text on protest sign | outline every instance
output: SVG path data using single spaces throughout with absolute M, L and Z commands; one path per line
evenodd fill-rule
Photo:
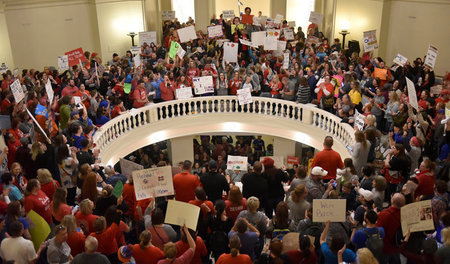
M 139 45 L 142 46 L 143 46 L 145 42 L 148 46 L 149 45 L 152 43 L 157 44 L 157 38 L 156 31 L 148 31 L 146 32 L 140 32 L 138 33 L 139 41 Z
M 200 77 L 197 77 L 193 78 L 194 90 L 196 95 L 201 94 L 209 93 L 213 93 L 214 92 L 214 88 L 213 83 L 212 76 L 204 76 Z
M 68 70 L 69 70 L 69 65 L 68 56 L 66 55 L 62 55 L 64 56 L 58 56 L 58 68 L 60 72 L 62 72 Z
M 7 65 L 5 65 L 7 64 L 3 62 L 2 64 L 1 62 L 0 69 L 0 74 L 1 74 L 5 73 L 8 69 Z
M 159 167 L 141 170 L 132 172 L 133 178 L 134 189 L 135 189 L 136 200 L 140 200 L 149 198 L 153 196 L 153 193 L 155 193 L 156 197 L 172 195 L 174 194 L 173 184 L 172 177 L 171 166 L 166 166 L 164 167 Z
M 172 59 L 174 59 L 177 54 L 180 44 L 174 41 L 172 41 L 170 46 L 169 53 L 169 57 Z
M 10 86 L 11 91 L 14 97 L 17 104 L 24 99 L 25 95 L 25 94 L 19 80 L 17 78 Z
M 426 65 L 432 68 L 433 69 L 435 65 L 436 60 L 438 52 L 438 49 L 432 45 L 429 45 L 429 46 L 426 57 L 424 63 Z
M 360 113 L 355 109 L 355 115 L 354 124 L 358 129 L 358 130 L 362 131 L 364 128 L 364 115 L 363 115 Z
M 167 206 L 166 214 L 165 219 L 165 223 L 170 224 L 177 225 L 181 226 L 186 225 L 187 228 L 194 230 L 197 228 L 197 223 L 200 212 L 200 207 L 187 203 L 177 201 L 173 200 L 169 200 Z
M 181 59 L 183 59 L 184 55 L 185 57 L 186 52 L 182 47 L 180 44 L 177 52 L 177 56 Z
M 284 29 L 283 32 L 284 36 L 286 40 L 294 40 L 294 33 L 292 29 Z
M 242 39 L 239 39 L 240 43 L 243 45 L 244 45 L 257 48 L 257 46 L 255 45 L 250 41 Z
M 174 20 L 175 18 L 175 11 L 171 11 L 173 10 L 169 11 L 162 11 L 161 16 L 163 21 L 164 20 Z
M 313 218 L 314 222 L 326 222 L 329 220 L 332 222 L 345 222 L 346 212 L 346 199 L 313 199 Z
M 431 200 L 422 201 L 413 203 L 406 205 L 401 208 L 401 224 L 402 230 L 404 237 L 407 233 L 409 229 L 412 232 L 416 232 L 421 231 L 432 230 L 434 229 L 433 216 L 431 204 Z
M 130 161 L 126 159 L 120 159 L 120 161 L 119 162 L 122 174 L 128 178 L 128 179 L 132 177 L 132 172 L 136 170 L 143 170 L 144 168 L 143 166 L 134 162 Z
M 289 68 L 290 54 L 291 53 L 288 52 L 284 53 L 283 58 L 283 65 L 282 67 L 286 69 L 288 69 Z
M 402 55 L 398 53 L 396 57 L 394 58 L 393 62 L 401 66 L 404 66 L 406 63 L 408 59 Z
M 363 44 L 364 50 L 365 52 L 372 51 L 378 48 L 377 40 L 376 35 L 376 30 L 370 30 L 372 31 L 367 31 L 363 33 Z
M 417 100 L 417 96 L 414 84 L 411 80 L 406 77 L 405 76 L 407 86 L 409 102 L 418 112 L 419 110 L 418 102 Z
M 223 13 L 223 19 L 233 19 L 235 17 L 234 10 L 224 10 Z
M 181 28 L 177 30 L 178 35 L 181 43 L 189 42 L 189 41 L 197 39 L 196 31 L 194 26 L 188 26 L 190 27 Z
M 320 13 L 315 12 L 311 11 L 310 13 L 309 22 L 310 22 L 314 23 L 318 25 L 322 25 L 323 17 L 324 16 Z
M 223 60 L 226 62 L 237 62 L 238 48 L 238 44 L 233 42 L 225 42 L 223 46 L 224 51 Z
M 299 157 L 291 156 L 287 156 L 287 164 L 298 164 L 300 163 L 300 159 Z
M 230 156 L 229 154 L 227 162 L 227 169 L 230 170 L 240 170 L 247 171 L 248 163 L 248 158 L 245 156 Z
M 87 61 L 87 58 L 86 58 L 82 49 L 83 48 L 79 48 L 65 53 L 68 57 L 68 62 L 70 67 L 72 67 L 75 65 L 79 64 L 81 60 L 82 63 Z
M 208 37 L 211 38 L 224 36 L 223 35 L 222 25 L 217 25 L 215 26 L 210 26 L 207 28 L 208 32 Z
M 175 90 L 176 94 L 176 98 L 180 100 L 185 99 L 189 99 L 193 97 L 192 90 L 192 88 L 190 87 L 181 87 Z
M 282 41 L 278 40 L 277 45 L 277 50 L 282 51 L 284 51 L 286 48 L 287 43 L 286 41 Z
M 241 89 L 238 89 L 237 91 L 237 95 L 239 103 L 239 105 L 243 105 L 248 104 L 253 102 L 250 88 L 245 88 Z

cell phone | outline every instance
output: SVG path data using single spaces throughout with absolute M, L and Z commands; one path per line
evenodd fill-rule
M 337 186 L 337 182 L 333 182 L 332 184 L 335 189 Z
M 353 150 L 351 146 L 347 145 L 346 148 L 350 151 L 352 151 Z

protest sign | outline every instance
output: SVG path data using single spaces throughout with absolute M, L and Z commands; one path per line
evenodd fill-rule
M 132 178 L 132 172 L 136 170 L 141 170 L 145 168 L 141 165 L 134 162 L 130 161 L 126 159 L 120 159 L 119 164 L 120 164 L 121 172 L 121 173 L 129 179 L 131 176 Z
M 283 32 L 284 36 L 286 40 L 294 40 L 294 33 L 292 29 L 284 29 Z
M 3 152 L 5 148 L 6 147 L 7 147 L 6 143 L 3 136 L 1 137 L 0 138 L 0 151 Z M 0 165 L 4 165 L 2 164 L 0 164 Z
M 267 16 L 257 16 L 259 17 L 254 16 L 253 19 L 253 25 L 260 26 L 265 25 L 267 20 Z
M 69 70 L 69 66 L 68 57 L 67 55 L 62 55 L 64 56 L 58 56 L 58 68 L 60 72 L 65 72 L 63 71 Z
M 134 66 L 135 68 L 141 65 L 140 55 L 138 54 L 139 55 L 135 55 L 133 58 Z
M 45 116 L 48 120 L 48 110 L 45 106 L 41 105 L 38 103 L 35 110 L 35 114 L 38 115 Z
M 214 88 L 213 83 L 212 76 L 205 76 L 201 77 L 197 77 L 193 78 L 194 90 L 194 91 L 196 95 L 208 93 L 212 93 L 214 92 Z
M 426 200 L 424 201 L 416 202 L 405 205 L 401 208 L 401 224 L 402 230 L 404 237 L 408 232 L 409 229 L 412 232 L 424 231 L 429 230 L 434 230 L 433 216 L 431 204 L 431 200 Z
M 296 24 L 295 21 L 288 21 L 288 27 L 291 28 L 295 28 Z
M 177 54 L 178 50 L 180 45 L 177 42 L 173 41 L 172 40 L 170 47 L 169 53 L 169 57 L 172 59 L 174 59 Z
M 438 49 L 432 45 L 430 44 L 428 49 L 426 57 L 424 63 L 425 65 L 430 67 L 433 69 L 435 65 L 436 60 L 438 52 Z
M 306 43 L 318 45 L 320 41 L 319 38 L 318 38 L 314 36 L 308 36 L 306 40 Z
M 235 17 L 234 10 L 224 10 L 223 13 L 223 19 L 233 19 Z
M 231 27 L 231 31 L 233 35 L 236 31 L 236 25 L 232 24 Z M 244 24 L 239 24 L 237 27 L 239 31 L 240 29 L 241 33 L 244 29 Z
M 47 142 L 50 142 L 51 144 L 51 140 L 48 137 L 47 135 L 42 128 L 35 118 L 27 108 L 26 109 L 26 110 L 28 114 L 35 124 L 39 129 L 42 134 L 46 138 Z
M 182 226 L 185 225 L 186 227 L 195 231 L 197 228 L 197 222 L 199 217 L 200 211 L 200 207 L 191 204 L 173 200 L 169 200 L 167 206 L 166 214 L 165 219 L 165 223 L 170 224 Z
M 70 67 L 72 67 L 75 65 L 80 64 L 84 62 L 88 61 L 83 52 L 82 48 L 77 48 L 79 49 L 72 50 L 64 54 L 68 56 L 68 62 Z
M 253 15 L 242 14 L 241 17 L 241 22 L 244 24 L 251 24 L 249 25 L 253 24 Z
M 277 45 L 277 50 L 282 51 L 283 51 L 287 48 L 286 47 L 287 42 L 286 41 L 282 41 L 278 40 Z
M 313 199 L 313 218 L 314 222 L 326 222 L 329 220 L 332 222 L 345 222 L 346 212 L 346 199 Z
M 11 127 L 11 117 L 8 115 L 0 115 L 0 129 L 10 129 Z M 1 149 L 0 149 L 1 152 L 3 150 Z
M 27 215 L 27 217 L 31 222 L 28 229 L 35 249 L 36 251 L 40 248 L 41 243 L 45 241 L 50 233 L 50 227 L 48 223 L 38 214 L 34 211 L 30 210 Z
M 239 103 L 239 105 L 244 105 L 250 103 L 252 103 L 252 97 L 250 88 L 244 88 L 242 89 L 238 89 L 237 91 L 237 95 Z
M 247 40 L 239 39 L 239 40 L 242 45 L 246 45 L 248 46 L 257 48 L 258 46 L 253 44 L 252 42 Z
M 76 105 L 78 109 L 82 109 L 83 107 L 81 97 L 77 96 L 73 96 L 75 104 Z
M 278 39 L 280 36 L 280 30 L 276 29 L 267 29 L 267 36 L 274 37 L 276 37 Z
M 196 31 L 194 26 L 188 26 L 190 27 L 181 28 L 177 30 L 178 35 L 181 43 L 189 42 L 189 41 L 197 39 Z
M 162 20 L 174 20 L 175 18 L 175 11 L 169 10 L 171 11 L 161 11 L 161 16 Z
M 417 98 L 416 90 L 414 84 L 411 80 L 406 77 L 405 76 L 407 86 L 409 102 L 411 106 L 415 108 L 418 112 L 419 110 L 419 108 Z
M 3 62 L 2 64 L 1 62 L 0 69 L 0 74 L 1 74 L 5 73 L 8 69 L 7 65 L 5 65 L 7 64 Z
M 287 164 L 298 164 L 300 163 L 300 159 L 299 157 L 291 156 L 287 156 Z
M 223 46 L 224 51 L 223 56 L 223 60 L 226 62 L 237 62 L 238 48 L 238 44 L 233 42 L 225 42 Z
M 358 129 L 358 130 L 362 131 L 364 127 L 364 115 L 360 114 L 355 108 L 355 115 L 354 124 Z
M 274 23 L 277 24 L 281 24 L 283 17 L 283 15 L 279 14 L 277 14 L 274 20 Z
M 113 192 L 112 190 L 112 195 L 116 197 L 117 198 L 119 198 L 122 194 L 124 186 L 123 187 L 123 182 L 119 180 L 114 187 Z
M 180 44 L 179 47 L 177 51 L 177 56 L 181 59 L 183 59 L 184 55 L 185 57 L 186 52 L 182 47 Z
M 208 37 L 211 38 L 219 37 L 223 36 L 223 34 L 222 25 L 218 25 L 214 26 L 210 26 L 207 28 L 208 32 Z
M 155 193 L 156 197 L 172 195 L 174 194 L 174 191 L 172 177 L 171 166 L 166 166 L 162 167 L 158 167 L 146 169 L 141 170 L 132 172 L 134 188 L 135 190 L 136 200 L 151 198 Z
M 51 83 L 50 79 L 48 79 L 46 84 L 45 85 L 46 92 L 48 97 L 48 101 L 51 103 L 53 102 L 54 94 L 54 93 Z
M 365 52 L 372 51 L 378 48 L 377 40 L 376 35 L 376 30 L 370 30 L 372 31 L 367 31 L 363 33 L 363 44 L 364 50 Z
M 283 66 L 282 67 L 286 69 L 290 68 L 289 67 L 290 54 L 291 53 L 288 52 L 284 53 L 283 58 L 284 58 L 283 62 Z
M 17 78 L 10 86 L 11 91 L 14 97 L 17 104 L 21 102 L 20 101 L 24 99 L 25 95 L 25 94 L 19 80 Z
M 309 22 L 310 22 L 314 23 L 318 25 L 322 25 L 323 17 L 324 16 L 320 13 L 315 12 L 311 11 L 310 14 L 309 18 Z
M 247 171 L 248 163 L 248 158 L 245 156 L 234 156 L 228 155 L 227 165 L 227 169 L 232 170 L 240 170 Z
M 280 156 L 264 156 L 260 157 L 260 159 L 261 163 L 265 158 L 270 158 L 274 160 L 274 166 L 278 168 L 279 168 L 283 167 L 285 163 L 284 162 L 284 157 Z
M 252 32 L 251 35 L 252 43 L 257 46 L 265 45 L 264 44 L 264 40 L 266 36 L 266 31 L 259 31 L 255 32 Z
M 386 75 L 387 73 L 387 69 L 383 69 L 375 67 L 374 70 L 373 74 L 375 78 L 379 78 L 381 80 L 385 80 L 387 79 Z
M 401 66 L 404 66 L 406 63 L 408 59 L 402 55 L 398 53 L 396 57 L 394 58 L 393 62 Z
M 135 47 L 130 47 L 130 52 L 131 52 L 133 56 L 140 55 L 141 51 L 141 47 L 133 46 Z
M 440 95 L 440 94 L 442 90 L 442 85 L 436 85 L 430 88 L 430 95 L 432 96 L 436 95 Z
M 266 29 L 272 29 L 276 27 L 277 26 L 274 21 L 270 18 L 267 19 L 265 25 L 266 23 Z
M 145 32 L 140 32 L 138 33 L 139 43 L 140 46 L 143 46 L 145 42 L 148 46 L 149 45 L 152 43 L 155 43 L 153 44 L 157 45 L 157 38 L 156 31 L 149 31 Z
M 182 87 L 175 90 L 176 94 L 176 99 L 180 100 L 183 99 L 189 99 L 193 97 L 192 90 L 192 88 L 190 87 Z
M 273 37 L 267 36 L 264 39 L 264 50 L 277 50 L 278 46 L 278 44 L 277 37 Z

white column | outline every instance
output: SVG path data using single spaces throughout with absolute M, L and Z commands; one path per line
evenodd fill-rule
M 212 17 L 216 10 L 215 9 L 215 1 L 209 0 L 194 0 L 195 16 L 195 24 L 196 30 L 201 30 L 205 32 L 208 25 L 209 26 L 210 25 L 210 21 Z
M 187 137 L 182 137 L 170 139 L 169 156 L 171 156 L 171 161 L 173 166 L 175 166 L 180 162 L 182 162 L 186 160 L 189 160 L 193 162 L 194 157 L 193 142 L 193 136 L 185 136 Z

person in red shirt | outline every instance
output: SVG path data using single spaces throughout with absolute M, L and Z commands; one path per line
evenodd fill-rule
M 271 89 L 270 94 L 271 92 L 272 97 L 279 98 L 280 98 L 280 93 L 279 93 L 282 89 L 283 88 L 282 84 L 279 79 L 279 77 L 278 75 L 274 75 L 272 80 L 269 85 L 269 86 Z
M 140 242 L 139 244 L 135 244 L 132 251 L 133 253 L 133 257 L 137 264 L 156 264 L 160 260 L 164 258 L 164 254 L 162 250 L 157 247 L 153 246 L 150 241 L 151 241 L 151 234 L 148 230 L 144 230 L 139 236 Z
M 233 74 L 233 79 L 230 80 L 229 87 L 230 93 L 231 95 L 235 95 L 237 94 L 237 90 L 240 89 L 242 82 L 239 78 L 239 74 L 236 70 Z
M 94 221 L 94 228 L 95 232 L 91 233 L 89 236 L 95 237 L 98 241 L 98 246 L 97 251 L 107 256 L 111 263 L 118 263 L 118 257 L 117 253 L 118 249 L 118 246 L 116 238 L 119 231 L 118 223 L 112 223 L 110 227 L 107 227 L 107 223 L 105 217 L 101 216 Z
M 80 84 L 79 90 L 76 92 L 74 96 L 77 96 L 81 98 L 81 102 L 85 105 L 86 109 L 89 109 L 90 107 L 90 99 L 91 97 L 89 91 L 86 90 L 84 84 Z
M 75 96 L 75 95 L 79 90 L 77 86 L 75 86 L 75 83 L 73 79 L 72 78 L 69 82 L 69 84 L 62 90 L 61 95 L 62 96 Z
M 55 180 L 53 179 L 51 174 L 49 170 L 44 168 L 42 168 L 37 170 L 37 178 L 39 181 L 41 186 L 41 190 L 48 196 L 51 202 L 53 198 L 53 196 L 57 188 L 60 187 L 59 183 Z
M 322 168 L 329 173 L 323 177 L 323 180 L 327 180 L 336 179 L 337 169 L 343 169 L 344 165 L 342 161 L 341 156 L 336 151 L 332 150 L 333 142 L 333 137 L 329 136 L 326 136 L 323 145 L 324 149 L 315 155 L 312 163 L 311 168 L 318 166 Z
M 378 67 L 375 68 L 385 69 L 386 71 L 386 73 L 383 78 L 380 78 L 380 87 L 384 87 L 384 85 L 392 81 L 393 80 L 391 72 L 385 65 L 385 62 L 380 59 L 382 58 L 377 58 L 378 62 Z M 376 78 L 375 73 L 373 73 L 373 78 Z
M 114 118 L 122 114 L 128 113 L 124 107 L 123 101 L 117 98 L 116 97 L 113 101 L 113 108 L 111 114 L 111 118 Z
M 177 257 L 177 249 L 175 244 L 171 242 L 166 243 L 164 246 L 164 254 L 166 258 L 161 260 L 156 263 L 159 264 L 183 264 L 190 263 L 194 255 L 195 250 L 196 248 L 196 244 L 190 233 L 185 225 L 184 224 L 182 228 L 183 232 L 186 234 L 188 245 L 189 243 L 189 249 L 184 252 L 181 256 Z
M 232 253 L 227 254 L 225 253 L 220 256 L 217 261 L 216 264 L 237 264 L 235 263 L 244 264 L 251 264 L 252 262 L 250 256 L 245 254 L 241 254 L 239 253 L 241 246 L 241 244 L 240 239 L 238 235 L 234 234 L 230 239 L 229 248 L 230 246 L 230 252 Z
M 434 171 L 436 167 L 435 163 L 428 159 L 424 159 L 420 165 L 419 167 L 419 171 L 417 173 L 415 177 L 418 181 L 418 186 L 415 192 L 415 195 L 418 196 L 424 195 L 425 196 L 432 197 L 434 193 L 434 189 L 435 179 Z
M 13 95 L 12 95 L 10 90 L 6 90 L 4 93 L 4 98 L 1 102 L 1 112 L 3 115 L 7 114 L 7 111 L 8 109 L 11 105 L 14 100 L 14 99 Z
M 62 220 L 61 223 L 63 225 L 67 228 L 68 237 L 66 243 L 67 241 L 67 243 L 71 249 L 71 255 L 74 256 L 84 252 L 85 245 L 85 241 L 86 237 L 85 236 L 82 232 L 77 230 L 77 226 L 75 216 L 74 216 L 70 214 L 69 215 L 65 215 Z
M 435 100 L 435 104 L 441 103 L 441 102 L 445 104 L 450 101 L 450 90 L 446 89 L 443 89 L 440 94 L 440 97 L 436 98 Z M 2 112 L 3 110 L 3 102 L 2 104 Z
M 149 103 L 148 96 L 147 92 L 145 88 L 145 84 L 143 80 L 139 80 L 138 83 L 138 85 L 134 91 L 133 94 L 134 101 L 133 105 L 135 108 L 139 108 L 144 106 L 148 104 Z
M 136 203 L 136 199 L 134 187 L 133 182 L 133 178 L 131 177 L 130 176 L 128 182 L 124 184 L 123 192 L 122 193 L 123 200 L 125 201 L 129 208 L 125 215 L 134 215 L 135 211 Z
M 300 234 L 299 237 L 299 249 L 290 250 L 286 252 L 286 256 L 290 261 L 290 263 L 294 263 L 313 264 L 317 263 L 317 256 L 311 244 L 311 241 L 308 235 L 304 234 Z
M 81 229 L 83 232 L 85 236 L 87 236 L 92 232 L 94 231 L 93 222 L 99 217 L 97 216 L 92 214 L 94 207 L 94 203 L 88 199 L 83 199 L 79 205 L 79 211 L 75 215 L 76 220 L 77 224 Z
M 53 220 L 52 221 L 52 216 L 50 208 L 50 199 L 46 196 L 44 192 L 40 190 L 40 182 L 36 179 L 31 179 L 28 183 L 26 187 L 26 191 L 29 194 L 25 196 L 24 203 L 24 207 L 26 214 L 31 210 L 35 211 L 38 214 L 49 224 L 52 224 Z
M 202 264 L 202 257 L 206 256 L 208 252 L 205 244 L 203 240 L 200 236 L 197 236 L 196 232 L 190 229 L 188 229 L 189 232 L 191 236 L 195 242 L 196 247 L 195 248 L 194 255 L 191 261 L 185 264 Z M 177 257 L 179 257 L 190 248 L 187 239 L 187 237 L 183 230 L 181 230 L 181 240 L 177 241 L 175 245 L 176 245 L 177 253 Z
M 174 100 L 175 87 L 169 79 L 169 78 L 166 74 L 164 77 L 164 81 L 160 83 L 161 99 L 164 101 L 169 101 Z
M 53 196 L 52 203 L 51 201 L 50 207 L 52 214 L 56 222 L 60 223 L 65 215 L 70 215 L 72 212 L 72 207 L 68 205 L 67 204 L 66 199 L 67 193 L 66 189 L 62 188 L 57 188 Z
M 394 244 L 395 235 L 397 231 L 401 226 L 401 222 L 400 213 L 401 207 L 405 205 L 405 197 L 400 193 L 395 193 L 391 199 L 391 206 L 378 214 L 378 218 L 376 224 L 377 227 L 383 227 L 385 232 L 383 253 L 389 259 L 389 263 L 400 263 L 399 255 L 400 251 L 400 248 L 395 246 Z
M 207 200 L 207 198 L 205 190 L 201 187 L 197 187 L 195 190 L 195 198 L 194 200 L 190 200 L 189 203 L 197 206 L 201 208 L 204 220 L 205 219 L 206 219 L 209 212 L 212 214 L 216 213 L 215 212 L 213 203 L 211 201 Z
M 192 61 L 189 63 L 189 67 L 187 71 L 187 77 L 188 75 L 191 79 L 195 77 L 198 77 L 200 74 L 199 70 L 194 61 Z
M 120 77 L 120 80 L 115 85 L 112 89 L 112 94 L 121 98 L 124 96 L 124 87 L 123 89 L 124 81 L 125 77 Z
M 226 208 L 226 215 L 232 218 L 234 223 L 235 222 L 240 212 L 244 210 L 247 210 L 247 202 L 246 198 L 243 198 L 242 194 L 238 186 L 234 185 L 230 187 L 229 195 L 227 200 L 225 200 Z
M 174 175 L 173 180 L 173 184 L 175 193 L 175 197 L 177 201 L 188 202 L 195 199 L 195 189 L 201 185 L 201 183 L 197 176 L 191 174 L 192 162 L 188 160 L 183 162 L 183 172 Z
M 332 84 L 331 83 L 331 77 L 328 75 L 324 77 L 324 82 L 322 82 L 315 90 L 316 95 L 317 93 L 317 99 L 320 103 L 322 96 L 328 96 L 334 92 L 334 88 Z

